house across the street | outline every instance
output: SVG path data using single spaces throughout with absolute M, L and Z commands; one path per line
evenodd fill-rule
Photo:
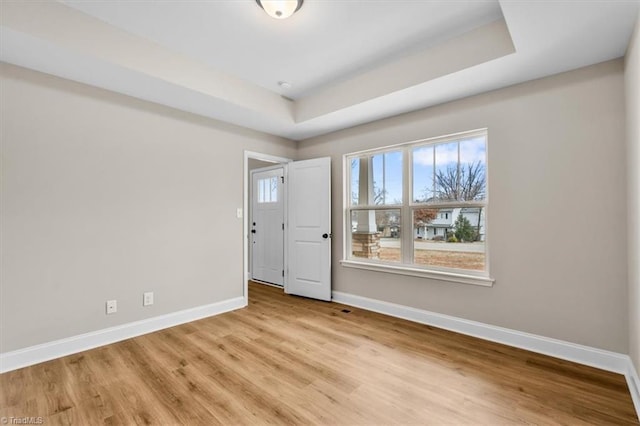
M 431 222 L 414 224 L 414 238 L 418 239 L 437 240 L 442 240 L 446 241 L 455 230 L 455 223 L 459 215 L 461 215 L 468 220 L 472 227 L 476 230 L 478 236 L 477 241 L 484 241 L 485 235 L 485 218 L 484 209 L 477 207 L 467 207 L 463 208 L 447 208 L 439 209 L 435 218 Z

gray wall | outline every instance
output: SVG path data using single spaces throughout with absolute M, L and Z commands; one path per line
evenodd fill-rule
M 333 164 L 333 285 L 335 290 L 414 307 L 623 353 L 628 351 L 626 216 L 625 125 L 623 61 L 616 60 L 334 133 L 301 142 L 299 146 L 299 159 L 331 155 Z M 491 275 L 497 280 L 493 288 L 489 288 L 352 269 L 341 266 L 343 227 L 342 155 L 351 152 L 484 127 L 489 130 L 488 155 L 490 203 L 488 216 Z
M 295 142 L 225 124 L 2 63 L 0 70 L 1 85 L 2 199 L 2 266 L 0 292 L 0 353 L 158 315 L 243 295 L 242 221 L 236 218 L 236 208 L 243 206 L 243 149 L 294 158 Z M 118 314 L 106 316 L 104 304 L 107 299 L 118 299 Z M 155 292 L 155 305 L 142 308 L 142 292 Z
M 635 365 L 636 371 L 640 372 L 640 117 L 640 12 L 639 14 L 635 31 L 627 53 L 625 65 L 625 83 L 627 122 L 628 164 L 628 251 L 629 295 L 629 353 Z
M 297 151 L 294 142 L 243 129 L 9 65 L 1 65 L 2 231 L 0 291 L 0 352 L 7 351 L 242 295 L 242 221 L 235 218 L 235 208 L 242 206 L 242 165 L 244 149 L 292 158 L 333 157 L 333 285 L 337 290 L 620 352 L 631 352 L 638 367 L 638 251 L 638 184 L 638 126 L 637 37 L 626 64 L 629 135 L 627 148 L 625 141 L 623 61 L 613 61 L 327 135 L 302 142 Z M 349 152 L 482 127 L 489 128 L 490 241 L 491 273 L 497 284 L 488 288 L 342 268 L 342 155 Z M 627 304 L 626 196 L 633 233 L 629 245 L 631 303 Z M 141 306 L 142 291 L 155 291 L 156 305 L 146 308 Z M 104 301 L 118 298 L 119 314 L 105 316 Z M 625 158 L 628 149 L 630 182 L 627 192 Z

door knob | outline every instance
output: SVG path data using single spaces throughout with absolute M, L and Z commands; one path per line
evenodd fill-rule
M 326 239 L 330 236 L 326 233 L 324 233 L 322 236 L 323 239 Z
M 255 231 L 257 230 L 253 229 L 252 228 L 251 233 L 255 234 L 257 232 Z

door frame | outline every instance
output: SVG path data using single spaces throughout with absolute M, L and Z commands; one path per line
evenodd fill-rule
M 250 158 L 263 161 L 274 163 L 274 166 L 279 165 L 283 165 L 285 182 L 283 186 L 284 202 L 284 218 L 285 222 L 284 239 L 284 264 L 285 274 L 283 284 L 286 291 L 288 280 L 288 266 L 287 262 L 288 252 L 287 242 L 288 234 L 287 200 L 288 174 L 288 165 L 293 159 L 244 150 L 243 171 L 243 244 L 243 295 L 245 304 L 248 304 L 248 282 L 250 278 L 248 261 L 249 259 L 249 203 L 252 201 L 249 199 L 251 182 L 250 181 L 248 165 Z

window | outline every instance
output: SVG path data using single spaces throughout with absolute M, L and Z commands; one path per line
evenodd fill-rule
M 420 141 L 384 149 L 375 150 L 344 156 L 347 169 L 345 184 L 350 193 L 345 206 L 347 229 L 345 236 L 345 265 L 416 275 L 437 277 L 450 280 L 490 285 L 487 263 L 486 238 L 487 196 L 487 132 L 484 130 Z
M 277 175 L 272 177 L 262 179 L 258 179 L 257 183 L 258 191 L 258 203 L 274 203 L 278 201 L 278 179 Z

